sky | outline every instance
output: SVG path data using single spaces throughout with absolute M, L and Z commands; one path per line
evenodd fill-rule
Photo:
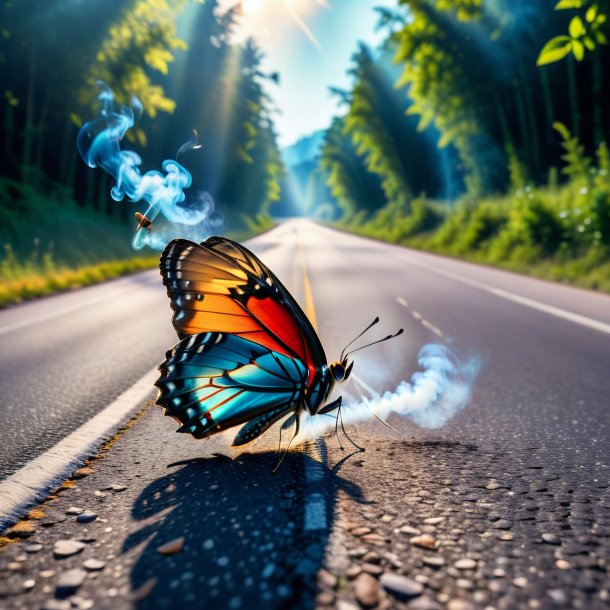
M 284 147 L 317 130 L 326 128 L 337 113 L 337 103 L 328 92 L 329 87 L 349 88 L 350 78 L 346 73 L 358 40 L 373 44 L 381 41 L 381 34 L 375 33 L 376 14 L 373 8 L 377 6 L 396 6 L 396 0 L 242 0 L 243 14 L 240 35 L 252 35 L 266 55 L 264 69 L 269 72 L 279 71 L 281 80 L 279 86 L 269 83 L 268 90 L 280 112 L 274 118 L 280 146 Z

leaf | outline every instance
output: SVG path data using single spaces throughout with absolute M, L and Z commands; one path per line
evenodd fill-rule
M 595 20 L 598 14 L 598 6 L 594 3 L 586 12 L 585 17 L 587 22 L 592 24 Z
M 585 54 L 585 48 L 583 43 L 579 40 L 572 40 L 572 52 L 577 61 L 583 61 Z
M 569 27 L 569 32 L 570 36 L 574 39 L 580 38 L 582 36 L 586 33 L 586 29 L 582 20 L 579 16 L 574 16 L 570 22 Z
M 553 38 L 544 46 L 537 60 L 537 65 L 540 66 L 556 62 L 566 57 L 571 52 L 573 40 L 568 35 L 562 35 Z
M 552 126 L 561 136 L 564 141 L 570 140 L 571 134 L 566 125 L 558 121 L 555 121 L 552 125 Z
M 555 5 L 555 10 L 559 10 L 574 9 L 582 8 L 583 4 L 583 0 L 560 0 L 556 6 Z

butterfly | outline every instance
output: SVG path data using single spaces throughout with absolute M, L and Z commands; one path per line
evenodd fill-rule
M 354 363 L 348 359 L 350 354 L 368 345 L 346 352 L 347 348 L 378 322 L 378 318 L 344 348 L 338 361 L 328 364 L 320 339 L 309 320 L 293 297 L 269 268 L 245 247 L 227 238 L 212 237 L 199 244 L 183 239 L 174 240 L 167 245 L 160 259 L 160 269 L 173 311 L 173 324 L 181 341 L 166 354 L 166 360 L 159 366 L 160 376 L 156 382 L 159 392 L 157 403 L 170 416 L 180 423 L 179 432 L 189 433 L 200 439 L 243 423 L 233 442 L 233 446 L 241 446 L 257 438 L 282 418 L 289 416 L 296 429 L 293 438 L 298 435 L 300 416 L 305 411 L 312 415 L 329 414 L 341 407 L 342 397 L 327 403 L 335 384 L 349 379 Z M 403 329 L 369 345 L 389 339 L 402 333 Z

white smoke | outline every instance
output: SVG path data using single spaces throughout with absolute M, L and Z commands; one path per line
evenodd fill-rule
M 381 395 L 361 399 L 354 403 L 342 405 L 341 414 L 345 424 L 352 424 L 377 418 L 385 420 L 391 415 L 395 414 L 410 420 L 422 427 L 436 429 L 443 426 L 465 407 L 468 402 L 481 365 L 480 358 L 471 358 L 463 362 L 446 346 L 438 344 L 429 344 L 422 347 L 418 355 L 418 363 L 422 370 L 413 374 L 410 381 L 402 381 L 393 392 L 388 391 Z M 318 415 L 313 417 L 306 415 L 301 422 L 301 431 L 297 440 L 302 441 L 317 437 L 330 430 L 334 431 L 336 423 L 333 418 Z

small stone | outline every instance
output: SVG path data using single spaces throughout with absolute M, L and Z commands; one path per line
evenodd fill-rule
M 106 497 L 107 494 L 102 491 L 98 490 L 97 489 L 94 493 L 95 496 L 99 498 L 103 498 Z
M 447 606 L 447 610 L 478 610 L 477 606 L 470 602 L 466 600 L 454 599 L 449 601 Z
M 357 537 L 359 537 L 363 536 L 372 532 L 371 528 L 364 526 L 360 527 L 357 527 L 351 530 L 351 534 Z
M 430 556 L 424 556 L 422 560 L 425 565 L 431 567 L 435 569 L 439 569 L 445 565 L 445 561 L 442 557 Z
M 324 592 L 319 594 L 316 598 L 316 607 L 332 606 L 334 602 L 335 598 L 335 594 L 328 592 Z
M 78 469 L 73 473 L 72 478 L 75 479 L 80 479 L 90 475 L 93 474 L 93 469 L 89 467 L 83 467 Z
M 380 566 L 375 564 L 367 563 L 363 563 L 362 568 L 363 572 L 365 572 L 374 576 L 377 576 L 383 573 L 383 568 Z
M 74 568 L 66 571 L 60 574 L 56 586 L 56 596 L 60 598 L 66 597 L 74 593 L 82 584 L 86 576 L 86 571 L 79 568 Z
M 88 571 L 97 571 L 102 570 L 105 566 L 105 562 L 101 560 L 98 560 L 94 558 L 90 558 L 83 563 L 83 567 Z
M 493 523 L 493 528 L 503 530 L 507 530 L 511 528 L 513 524 L 509 521 L 504 519 L 501 519 Z
M 422 535 L 414 537 L 410 539 L 411 544 L 418 547 L 430 550 L 435 550 L 437 545 L 436 541 L 431 535 L 427 534 L 422 534 Z
M 379 601 L 379 586 L 377 580 L 372 576 L 363 572 L 356 579 L 354 585 L 355 594 L 356 598 L 361 605 L 367 607 L 372 607 L 377 605 Z
M 109 487 L 108 487 L 104 489 L 107 490 L 117 493 L 119 493 L 124 491 L 128 488 L 126 486 L 118 484 L 114 484 Z
M 394 519 L 395 518 L 390 515 L 386 515 L 388 514 L 381 516 L 381 522 L 386 523 L 391 523 Z
M 377 553 L 375 551 L 371 551 L 367 553 L 366 553 L 363 558 L 362 558 L 364 562 L 368 563 L 379 564 L 381 561 L 381 556 Z
M 55 575 L 55 570 L 42 570 L 39 575 L 40 575 L 41 578 L 49 578 Z
M 555 565 L 558 569 L 563 570 L 567 570 L 571 568 L 572 566 L 568 561 L 560 559 L 555 562 Z
M 477 566 L 477 561 L 470 558 L 463 558 L 458 560 L 454 563 L 454 567 L 459 570 L 474 570 Z
M 422 531 L 418 529 L 410 526 L 406 525 L 401 527 L 398 531 L 402 533 L 410 535 L 415 536 L 421 535 Z
M 79 515 L 83 513 L 84 511 L 85 510 L 79 507 L 70 507 L 69 509 L 65 511 L 66 516 L 67 515 Z
M 468 579 L 464 578 L 458 578 L 456 581 L 456 586 L 461 589 L 470 590 L 474 589 L 474 585 L 472 581 Z
M 368 551 L 369 550 L 365 547 L 358 547 L 347 552 L 352 557 L 356 558 L 360 558 L 366 555 Z
M 361 567 L 357 565 L 352 565 L 347 569 L 345 574 L 348 579 L 352 580 L 356 578 L 362 571 Z
M 437 525 L 441 523 L 444 519 L 443 517 L 432 517 L 430 518 L 426 518 L 423 522 L 427 525 Z
M 386 573 L 381 576 L 380 583 L 390 593 L 396 597 L 402 599 L 408 599 L 416 597 L 422 594 L 423 590 L 422 584 L 404 576 L 392 573 Z
M 541 537 L 544 542 L 548 544 L 555 545 L 559 545 L 560 541 L 559 537 L 555 534 L 551 533 L 543 533 Z
M 15 562 L 10 562 L 7 564 L 7 568 L 12 571 L 18 571 L 22 569 L 23 569 L 23 565 L 21 562 L 13 561 Z
M 385 537 L 378 534 L 370 533 L 372 534 L 367 534 L 361 537 L 361 540 L 369 544 L 379 545 L 383 545 L 386 541 Z
M 485 487 L 485 489 L 490 490 L 496 490 L 500 488 L 501 486 L 495 481 L 490 481 Z
M 528 586 L 528 582 L 527 578 L 523 577 L 517 577 L 512 581 L 514 585 L 520 588 L 524 589 Z
M 37 582 L 33 579 L 29 579 L 25 581 L 24 580 L 23 585 L 22 584 L 24 590 L 28 591 L 34 588 L 36 583 Z
M 85 545 L 85 544 L 79 541 L 73 540 L 60 540 L 55 543 L 53 551 L 56 558 L 66 558 L 81 552 Z
M 359 610 L 358 606 L 357 606 L 351 602 L 344 600 L 337 600 L 336 606 L 336 610 Z
M 181 551 L 184 545 L 185 537 L 179 537 L 165 544 L 158 547 L 157 552 L 163 555 L 172 555 L 177 553 Z
M 45 601 L 42 607 L 42 610 L 71 610 L 71 604 L 69 600 L 64 600 L 50 599 Z
M 566 594 L 563 590 L 559 589 L 551 589 L 547 591 L 547 595 L 558 605 L 566 605 L 568 602 L 568 598 Z
M 426 596 L 422 596 L 415 599 L 410 602 L 407 606 L 408 610 L 442 610 L 442 606 L 432 598 Z
M 38 543 L 32 543 L 24 546 L 24 551 L 27 553 L 36 553 L 42 550 L 43 549 L 43 545 Z
M 93 512 L 89 511 L 87 511 L 77 516 L 76 521 L 76 522 L 81 523 L 89 523 L 95 521 L 97 518 L 97 514 Z
M 337 586 L 337 577 L 332 574 L 325 569 L 321 569 L 318 574 L 318 577 L 321 583 L 327 587 L 333 589 Z
M 498 540 L 501 541 L 513 541 L 515 537 L 513 533 L 511 532 L 503 532 L 498 536 Z

